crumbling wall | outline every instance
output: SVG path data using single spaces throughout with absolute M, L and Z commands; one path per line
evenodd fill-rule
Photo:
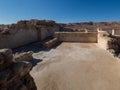
M 115 35 L 111 35 L 110 38 L 111 38 L 108 42 L 108 49 L 112 54 L 113 52 L 114 56 L 116 56 L 120 58 L 120 36 Z
M 37 90 L 36 86 L 33 79 L 30 75 L 29 73 L 32 67 L 32 64 L 29 62 L 23 61 L 15 62 L 13 59 L 13 55 L 11 50 L 9 49 L 1 49 L 0 52 L 0 90 Z
M 6 29 L 0 31 L 0 49 L 5 48 L 14 48 L 27 44 L 37 41 L 42 40 L 49 36 L 53 36 L 55 31 L 59 31 L 59 27 L 60 28 L 58 24 L 57 25 L 54 21 L 44 20 L 33 20 L 27 21 L 27 20 L 25 21 L 20 21 L 16 24 L 14 24 L 10 25 L 8 29 L 4 30 Z
M 50 40 L 46 42 L 45 42 L 44 46 L 45 48 L 49 48 L 56 44 L 58 41 L 58 39 L 56 38 L 54 38 Z
M 88 43 L 97 43 L 97 32 L 56 32 L 55 35 L 56 39 L 57 37 L 59 41 L 68 42 L 75 42 Z
M 105 31 L 99 31 L 98 34 L 98 46 L 106 50 L 107 50 L 115 56 L 120 58 L 120 36 L 118 35 L 112 35 L 108 33 Z
M 120 30 L 115 30 L 115 35 L 120 35 Z
M 37 41 L 37 32 L 34 30 L 29 29 L 31 30 L 26 30 L 20 29 L 22 30 L 14 30 L 9 33 L 11 34 L 1 34 L 0 37 L 0 43 L 1 41 L 0 46 L 1 50 L 3 48 L 15 48 L 23 45 L 28 44 L 32 42 Z M 14 32 L 16 33 L 13 33 Z
M 55 26 L 57 27 L 52 28 L 54 27 L 45 27 L 41 28 L 41 33 L 40 37 L 41 35 L 41 40 L 43 40 L 47 37 L 52 36 L 54 36 L 54 32 L 58 32 L 59 30 L 59 26 Z
M 110 39 L 111 38 L 107 36 L 110 35 L 105 31 L 99 31 L 98 34 L 98 43 L 99 47 L 101 47 L 103 49 L 107 50 L 108 48 L 108 42 Z

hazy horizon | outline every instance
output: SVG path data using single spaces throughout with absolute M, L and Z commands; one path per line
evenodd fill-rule
M 57 23 L 64 24 L 77 23 L 87 23 L 92 22 L 96 23 L 103 22 L 116 22 L 120 23 L 120 21 L 84 21 L 72 22 L 57 22 L 54 20 L 52 21 L 55 21 Z M 26 19 L 22 20 L 19 20 L 15 22 L 7 23 L 0 23 L 0 25 L 4 24 L 3 25 L 15 24 L 19 21 L 23 21 L 26 20 Z M 34 19 L 37 20 L 49 20 L 47 19 Z M 31 20 L 32 19 L 27 19 L 27 20 Z

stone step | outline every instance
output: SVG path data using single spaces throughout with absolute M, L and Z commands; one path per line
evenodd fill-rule
M 58 39 L 56 38 L 54 38 L 44 43 L 44 47 L 47 48 L 49 48 L 56 44 L 58 41 Z

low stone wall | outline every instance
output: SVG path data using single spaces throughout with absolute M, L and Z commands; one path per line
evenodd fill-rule
M 57 37 L 59 41 L 70 42 L 75 42 L 88 43 L 97 43 L 97 37 L 98 33 L 96 32 L 56 32 L 55 35 L 56 39 Z
M 120 35 L 120 30 L 119 29 L 115 29 L 114 32 L 115 35 Z M 114 29 L 110 29 L 106 30 L 102 30 L 108 32 L 110 34 L 112 34 L 112 30 Z

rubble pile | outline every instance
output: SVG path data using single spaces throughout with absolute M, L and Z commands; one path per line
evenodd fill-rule
M 0 52 L 0 90 L 36 90 L 36 87 L 33 79 L 30 75 L 29 73 L 32 67 L 32 64 L 30 62 L 22 61 L 14 61 L 13 59 L 13 55 L 11 50 L 9 49 L 1 49 Z

